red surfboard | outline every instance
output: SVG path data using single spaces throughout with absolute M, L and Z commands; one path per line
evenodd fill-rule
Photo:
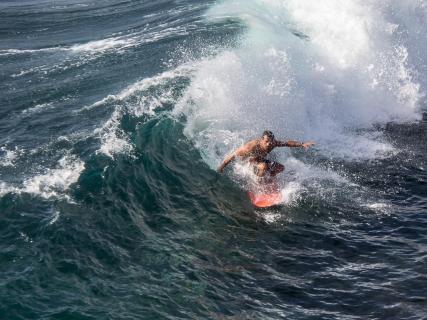
M 252 204 L 256 207 L 261 208 L 267 208 L 278 204 L 281 203 L 283 198 L 281 193 L 279 192 L 265 193 L 254 193 L 249 191 L 248 194 Z

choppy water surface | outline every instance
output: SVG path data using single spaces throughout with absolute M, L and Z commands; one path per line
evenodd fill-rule
M 420 319 L 426 318 L 427 197 L 427 134 L 426 99 L 427 5 L 422 1 L 264 1 L 259 0 L 191 1 L 28 1 L 3 1 L 0 5 L 0 314 L 3 319 Z M 245 141 L 257 137 L 266 128 L 284 139 L 317 141 L 311 150 L 280 149 L 272 157 L 287 167 L 279 182 L 286 201 L 271 210 L 253 209 L 244 190 L 250 175 L 242 164 L 231 166 L 223 176 L 214 171 L 225 155 Z

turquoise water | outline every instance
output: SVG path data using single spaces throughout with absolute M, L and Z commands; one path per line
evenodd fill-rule
M 424 319 L 425 307 L 427 178 L 425 92 L 427 10 L 422 1 L 340 4 L 331 0 L 318 5 L 309 1 L 77 1 L 3 1 L 0 5 L 0 221 L 0 318 L 11 319 Z M 280 139 L 315 140 L 316 146 L 308 150 L 278 149 L 271 157 L 287 168 L 278 178 L 285 201 L 273 209 L 259 210 L 252 207 L 245 191 L 253 176 L 243 163 L 232 164 L 222 176 L 215 171 L 224 156 L 243 142 L 256 137 L 266 129 L 273 130 Z

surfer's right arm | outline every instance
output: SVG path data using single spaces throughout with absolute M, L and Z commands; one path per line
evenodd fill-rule
M 230 163 L 235 160 L 236 156 L 242 157 L 246 157 L 251 151 L 253 147 L 252 144 L 253 144 L 252 141 L 242 146 L 237 149 L 231 154 L 224 159 L 224 160 L 218 168 L 218 172 L 222 173 L 225 167 Z
M 218 172 L 222 173 L 224 169 L 228 164 L 234 160 L 236 156 L 235 152 L 232 153 L 232 154 L 226 157 L 222 163 L 218 168 Z

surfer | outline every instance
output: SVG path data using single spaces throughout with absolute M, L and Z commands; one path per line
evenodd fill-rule
M 270 131 L 266 130 L 260 139 L 251 140 L 234 151 L 231 155 L 227 156 L 217 170 L 222 173 L 226 166 L 238 157 L 242 160 L 247 161 L 253 166 L 254 172 L 259 178 L 264 177 L 267 172 L 273 177 L 284 170 L 284 166 L 277 162 L 266 159 L 267 155 L 276 147 L 303 147 L 306 149 L 315 144 L 311 141 L 305 142 L 299 142 L 291 140 L 287 141 L 280 141 L 275 139 L 274 134 Z

